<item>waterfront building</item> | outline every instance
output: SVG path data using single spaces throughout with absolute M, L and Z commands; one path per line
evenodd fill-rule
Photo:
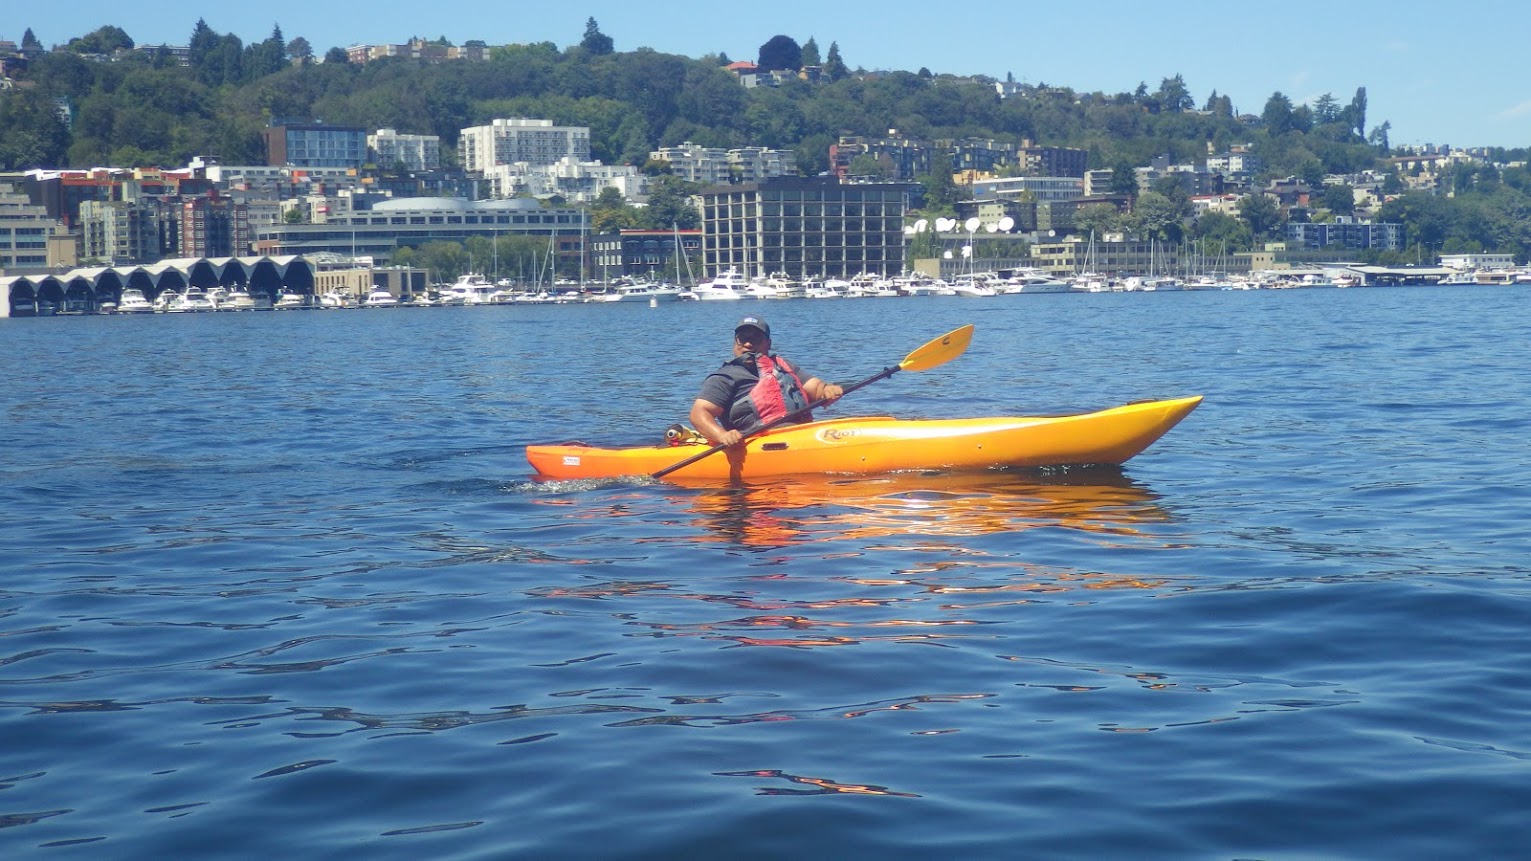
M 643 278 L 657 282 L 678 283 L 685 278 L 689 260 L 693 278 L 700 275 L 698 268 L 703 238 L 702 230 L 658 230 L 622 229 L 615 233 L 601 234 L 589 238 L 595 276 L 606 281 L 625 276 Z M 679 255 L 676 250 L 677 240 L 680 244 Z
M 27 195 L 21 193 L 11 183 L 0 184 L 0 272 L 43 268 L 49 265 L 49 243 L 52 236 L 65 232 L 56 219 L 50 217 L 45 207 L 31 203 Z
M 288 124 L 271 126 L 262 130 L 268 165 L 307 168 L 345 168 L 358 169 L 366 162 L 367 148 L 367 136 L 365 130 L 355 127 L 314 124 Z
M 464 242 L 473 235 L 493 239 L 509 235 L 536 236 L 541 242 L 550 243 L 559 257 L 577 260 L 581 251 L 585 212 L 576 207 L 547 207 L 532 199 L 472 201 L 452 198 L 413 198 L 382 201 L 367 209 L 333 215 L 326 224 L 274 224 L 256 228 L 255 245 L 259 252 L 273 256 L 308 255 L 326 252 L 351 256 L 370 256 L 381 265 L 390 262 L 398 248 L 438 241 Z
M 174 255 L 177 207 L 161 198 L 145 198 L 131 201 L 105 201 L 89 200 L 81 202 L 78 222 L 81 235 L 81 258 L 113 266 L 157 261 L 168 254 Z
M 708 276 L 732 267 L 749 276 L 783 273 L 793 278 L 822 277 L 848 278 L 864 272 L 895 275 L 903 269 L 905 241 L 903 219 L 909 204 L 911 185 L 898 183 L 847 184 L 830 177 L 801 178 L 779 177 L 756 183 L 708 188 L 701 192 L 703 219 L 703 266 Z
M 1346 249 L 1377 249 L 1397 251 L 1402 249 L 1402 225 L 1396 223 L 1374 222 L 1357 219 L 1351 216 L 1336 216 L 1333 222 L 1323 223 L 1288 222 L 1286 226 L 1286 238 L 1288 247 L 1307 249 L 1320 249 L 1334 247 Z
M 427 171 L 440 169 L 440 137 L 435 135 L 402 134 L 391 128 L 383 128 L 366 137 L 370 160 L 380 169 L 386 171 L 402 165 L 405 171 Z
M 184 258 L 240 256 L 249 254 L 252 246 L 252 234 L 246 207 L 227 198 L 219 196 L 215 193 L 183 200 L 180 205 L 178 256 Z
M 588 127 L 554 126 L 551 120 L 519 118 L 495 118 L 490 124 L 462 129 L 458 145 L 461 166 L 468 171 L 487 172 L 491 167 L 525 162 L 530 165 L 550 165 L 568 157 L 582 163 L 590 160 L 590 133 Z
M 1115 277 L 1131 275 L 1158 275 L 1179 273 L 1181 247 L 1144 239 L 1092 240 L 1081 237 L 1074 237 L 1064 241 L 1033 244 L 1031 251 L 1036 266 L 1057 278 L 1068 278 L 1087 271 Z

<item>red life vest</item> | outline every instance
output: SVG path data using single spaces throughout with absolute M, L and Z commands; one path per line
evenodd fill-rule
M 802 410 L 810 404 L 801 382 L 785 360 L 765 354 L 747 354 L 733 361 L 744 366 L 753 358 L 759 379 L 749 392 L 747 398 L 740 398 L 730 406 L 727 423 L 729 427 L 746 431 Z M 811 415 L 805 412 L 795 416 L 800 421 L 811 421 Z

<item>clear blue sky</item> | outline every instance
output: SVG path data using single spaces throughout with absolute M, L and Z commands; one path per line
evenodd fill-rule
M 376 0 L 368 4 L 282 0 L 233 4 L 156 0 L 123 3 L 98 0 L 16 3 L 3 16 L 0 37 L 18 42 L 28 26 L 46 47 L 110 24 L 123 28 L 137 43 L 185 44 L 199 16 L 218 33 L 234 33 L 247 43 L 266 39 L 277 24 L 287 39 L 303 35 L 320 55 L 330 47 L 403 42 L 412 36 L 499 44 L 549 41 L 563 47 L 579 42 L 591 16 L 621 52 L 642 47 L 693 57 L 724 51 L 731 59 L 756 59 L 760 45 L 779 33 L 805 43 L 812 36 L 825 53 L 834 41 L 849 67 L 978 74 L 1115 94 L 1181 74 L 1199 106 L 1213 90 L 1232 97 L 1236 110 L 1258 114 L 1273 91 L 1305 104 L 1329 92 L 1344 106 L 1363 85 L 1368 92 L 1368 130 L 1387 119 L 1392 144 L 1531 146 L 1531 82 L 1523 46 L 1531 15 L 1523 0 L 1483 0 L 1464 7 L 1431 7 L 1370 0 L 1286 4 L 1190 1 L 1159 4 L 1102 0 L 1084 4 L 886 2 L 842 4 L 820 0 L 677 4 L 674 15 L 658 11 L 662 5 L 627 2 L 552 3 Z

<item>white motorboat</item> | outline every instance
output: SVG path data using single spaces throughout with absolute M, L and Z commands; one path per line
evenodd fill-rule
M 213 311 L 217 310 L 202 288 L 193 286 L 186 289 L 166 310 L 170 313 L 193 313 Z
M 806 287 L 804 283 L 793 279 L 782 273 L 778 273 L 765 279 L 765 284 L 773 289 L 774 293 L 768 298 L 781 299 L 794 299 L 806 297 Z
M 984 298 L 998 295 L 996 289 L 984 280 L 966 276 L 962 276 L 949 284 L 955 295 L 970 298 Z
M 461 276 L 452 284 L 442 290 L 443 297 L 460 297 L 460 302 L 455 301 L 447 304 L 480 305 L 497 304 L 495 294 L 500 291 L 499 287 L 476 273 L 469 273 Z
M 751 280 L 745 287 L 743 291 L 744 298 L 753 299 L 772 299 L 777 298 L 777 290 L 775 286 L 762 280 Z
M 1039 269 L 1021 269 L 1014 272 L 999 289 L 999 293 L 1008 294 L 1052 293 L 1064 293 L 1090 290 L 1089 284 L 1104 283 L 1103 276 L 1093 275 L 1083 275 L 1072 283 L 1051 276 Z
M 398 299 L 385 289 L 379 287 L 373 289 L 364 300 L 362 306 L 368 308 L 390 308 L 399 306 Z
M 320 307 L 328 309 L 348 309 L 358 307 L 356 300 L 350 293 L 333 289 L 326 292 L 319 297 Z
M 602 295 L 601 302 L 647 302 L 651 301 L 664 302 L 678 301 L 682 291 L 678 288 L 667 284 L 641 283 L 618 285 L 614 291 Z
M 258 306 L 255 298 L 242 287 L 237 287 L 228 293 L 225 302 L 220 306 L 219 310 L 239 311 L 256 310 Z
M 820 299 L 846 298 L 849 282 L 839 279 L 828 279 L 821 282 L 810 282 L 806 287 L 805 294 L 807 299 Z
M 123 290 L 117 309 L 118 313 L 127 314 L 150 313 L 154 312 L 154 307 L 145 297 L 141 290 L 133 288 Z
M 308 294 L 283 289 L 274 305 L 274 310 L 305 310 L 315 307 Z
M 212 310 L 226 310 L 225 307 L 228 301 L 229 293 L 227 289 L 221 286 L 215 286 L 205 291 L 205 297 L 212 306 Z
M 718 274 L 713 280 L 700 283 L 693 289 L 697 299 L 703 301 L 732 300 L 742 300 L 749 281 L 735 269 L 730 268 Z

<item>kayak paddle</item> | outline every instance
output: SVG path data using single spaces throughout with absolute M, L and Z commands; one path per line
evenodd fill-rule
M 885 379 L 902 370 L 919 372 L 943 365 L 961 355 L 970 343 L 974 328 L 971 323 L 930 341 L 908 354 L 898 365 L 889 367 L 859 382 L 843 387 L 841 398 L 876 381 Z M 741 442 L 785 423 L 826 403 L 828 399 L 820 399 L 800 409 L 763 424 L 743 434 Z M 657 479 L 726 449 L 727 445 L 717 445 L 655 472 L 650 476 Z

